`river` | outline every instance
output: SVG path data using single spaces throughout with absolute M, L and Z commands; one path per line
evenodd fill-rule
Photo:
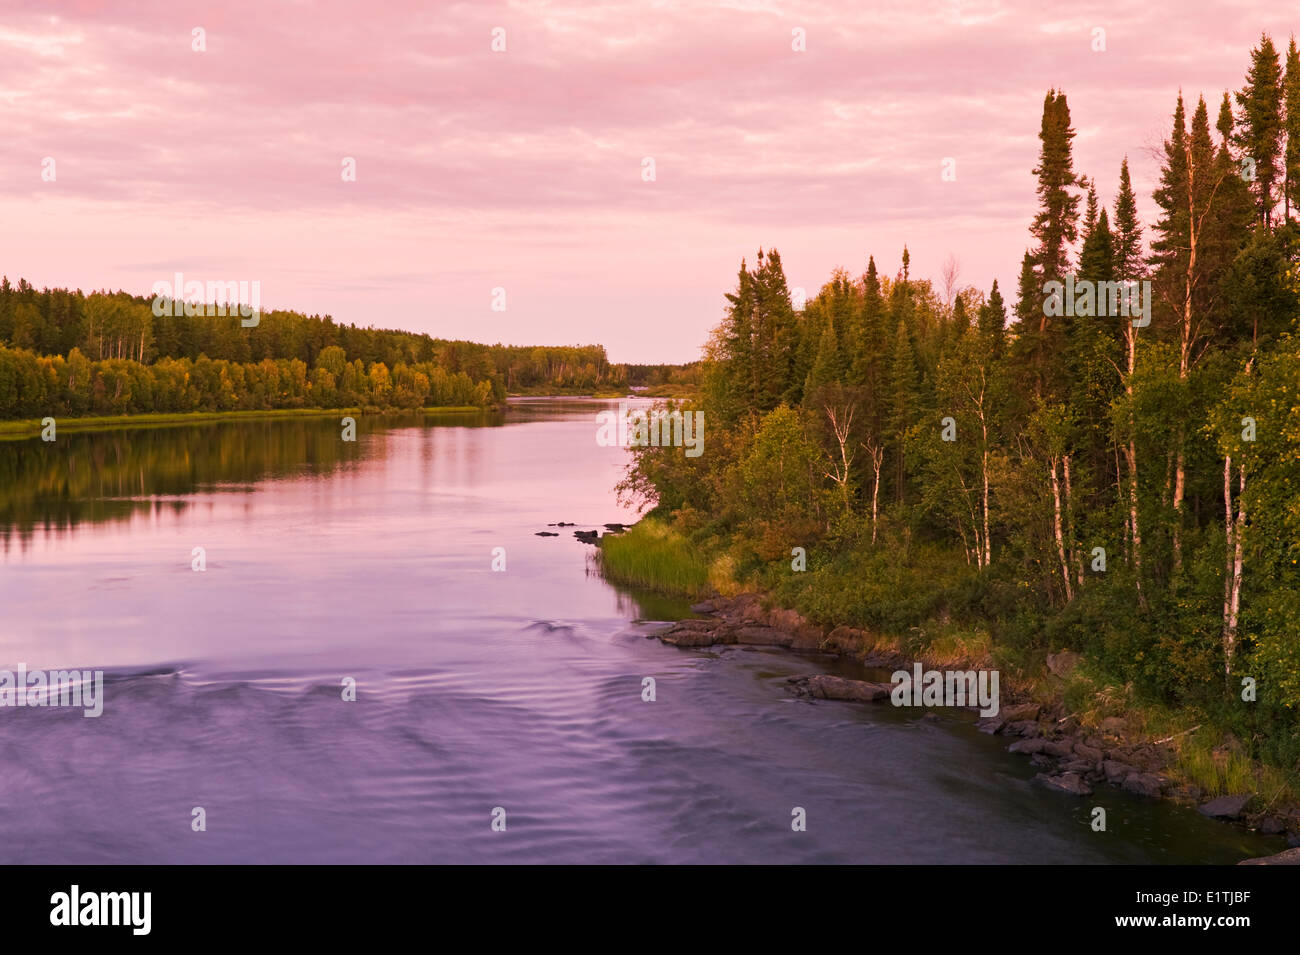
M 0 668 L 103 669 L 104 710 L 94 719 L 71 707 L 0 707 L 0 860 L 10 863 L 458 862 L 663 863 L 1228 863 L 1278 850 L 1273 841 L 1199 817 L 1195 812 L 1105 789 L 1084 801 L 1031 786 L 1034 769 L 960 714 L 934 719 L 888 706 L 797 700 L 785 690 L 788 676 L 831 670 L 857 676 L 852 666 L 767 648 L 680 650 L 646 637 L 651 622 L 686 615 L 683 603 L 614 587 L 598 576 L 591 547 L 551 523 L 575 522 L 581 530 L 635 518 L 614 499 L 626 452 L 596 445 L 595 412 L 613 402 L 516 401 L 506 413 L 424 418 L 360 418 L 356 442 L 343 442 L 336 418 L 257 420 L 80 433 L 0 444 Z M 1108 809 L 1107 832 L 1091 831 L 1091 807 Z M 791 831 L 793 808 L 806 810 L 806 832 Z M 642 701 L 644 677 L 656 678 L 656 700 Z

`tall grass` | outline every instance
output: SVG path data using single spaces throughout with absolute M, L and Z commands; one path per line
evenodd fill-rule
M 658 520 L 646 518 L 623 534 L 607 536 L 601 539 L 600 558 L 602 574 L 612 582 L 674 594 L 694 596 L 709 590 L 708 565 L 704 558 L 687 539 Z

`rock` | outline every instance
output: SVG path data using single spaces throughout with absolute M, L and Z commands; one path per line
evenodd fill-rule
M 572 522 L 557 522 L 559 523 L 549 524 L 546 526 L 561 527 L 568 527 L 577 526 Z
M 1244 860 L 1238 865 L 1300 865 L 1300 848 L 1291 848 L 1273 855 Z
M 1120 784 L 1129 775 L 1136 771 L 1133 767 L 1120 761 L 1107 759 L 1102 762 L 1102 769 L 1108 781 L 1115 784 Z
M 719 643 L 735 643 L 734 632 L 720 625 L 717 620 L 688 619 L 675 622 L 666 629 L 655 634 L 666 644 L 682 647 L 696 647 L 709 646 Z
M 767 626 L 742 626 L 736 630 L 735 634 L 737 643 L 745 645 L 790 647 L 795 639 L 793 634 Z
M 820 699 L 863 701 L 874 701 L 888 698 L 892 688 L 890 684 L 873 683 L 848 679 L 829 675 L 816 675 L 809 678 L 805 686 L 809 695 Z
M 1073 670 L 1082 660 L 1082 656 L 1074 651 L 1066 650 L 1059 653 L 1047 655 L 1047 667 L 1051 673 L 1063 679 L 1068 677 Z
M 1049 755 L 1059 758 L 1067 758 L 1073 755 L 1073 744 L 1068 740 L 1056 740 L 1046 742 L 1042 751 Z
M 1032 755 L 1030 760 L 1031 765 L 1043 768 L 1052 768 L 1055 764 L 1055 760 L 1043 753 L 1039 752 Z
M 1101 763 L 1103 759 L 1103 755 L 1102 751 L 1085 744 L 1076 742 L 1074 745 L 1074 753 L 1081 757 L 1090 761 L 1095 764 Z
M 1036 722 L 1040 711 L 1040 706 L 1035 703 L 1025 703 L 1000 707 L 999 716 L 1003 717 L 1008 723 L 1027 721 Z
M 599 533 L 596 529 L 589 531 L 573 531 L 574 536 L 585 543 L 596 543 L 599 538 Z
M 1008 723 L 1004 730 L 1004 734 L 1020 736 L 1027 738 L 1032 738 L 1041 736 L 1041 726 L 1035 721 L 1026 721 Z
M 995 716 L 979 719 L 975 726 L 982 732 L 990 734 L 995 734 L 1002 730 L 1006 722 L 1001 716 Z
M 1098 764 L 1094 761 L 1089 760 L 1082 758 L 1076 757 L 1063 761 L 1060 768 L 1066 772 L 1077 773 L 1081 775 L 1085 775 L 1094 771 Z
M 1266 835 L 1281 835 L 1285 833 L 1286 829 L 1284 820 L 1276 816 L 1266 816 L 1259 821 L 1259 831 Z
M 603 525 L 607 530 L 616 533 L 620 533 L 627 530 L 627 526 L 621 523 L 607 523 Z
M 714 600 L 710 599 L 690 606 L 690 610 L 695 613 L 712 613 L 717 609 L 717 605 Z
M 1019 740 L 1013 743 L 1008 747 L 1008 751 L 1014 753 L 1035 754 L 1041 752 L 1044 742 L 1041 738 L 1028 738 Z
M 551 537 L 557 537 L 560 535 L 556 532 L 550 532 L 545 531 L 541 532 L 536 532 L 534 536 Z
M 1086 796 L 1092 794 L 1092 788 L 1076 773 L 1067 772 L 1061 775 L 1038 774 L 1033 781 L 1050 789 L 1078 796 Z
M 1164 785 L 1162 778 L 1151 773 L 1135 772 L 1125 777 L 1121 787 L 1126 791 L 1140 795 L 1152 797 L 1159 797 L 1163 791 Z
M 1287 843 L 1289 848 L 1300 848 L 1300 833 L 1292 833 L 1288 835 Z
M 1216 798 L 1198 807 L 1199 812 L 1211 818 L 1226 819 L 1238 819 L 1252 796 L 1248 795 L 1228 795 Z

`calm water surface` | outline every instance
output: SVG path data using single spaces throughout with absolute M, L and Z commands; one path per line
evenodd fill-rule
M 1030 787 L 1034 769 L 958 715 L 933 721 L 890 707 L 793 700 L 786 678 L 836 666 L 823 660 L 758 649 L 677 650 L 646 638 L 647 622 L 685 615 L 684 605 L 611 587 L 594 571 L 591 549 L 562 527 L 558 538 L 534 536 L 559 520 L 587 529 L 634 518 L 614 498 L 625 452 L 595 444 L 597 402 L 523 402 L 504 415 L 361 421 L 357 443 L 343 443 L 333 418 L 129 430 L 0 443 L 0 668 L 104 669 L 105 712 L 92 720 L 71 709 L 0 708 L 0 861 L 35 863 L 181 862 L 688 862 L 975 863 L 1232 862 L 1282 847 L 1182 810 L 1105 790 L 1084 801 Z M 1109 832 L 1090 831 L 1092 806 L 1108 807 Z M 790 831 L 791 807 L 807 809 L 808 831 Z M 641 701 L 643 677 L 657 679 L 657 702 Z M 493 807 L 506 809 L 506 832 L 490 830 Z M 191 831 L 193 807 L 206 810 L 207 832 Z M 341 700 L 343 678 L 356 679 L 357 702 Z M 193 548 L 206 549 L 206 573 L 191 570 Z M 493 548 L 505 548 L 506 571 L 492 571 Z

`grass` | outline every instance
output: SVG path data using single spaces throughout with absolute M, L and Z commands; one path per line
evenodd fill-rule
M 320 409 L 306 408 L 238 411 L 171 413 L 56 418 L 57 432 L 72 432 L 106 430 L 124 428 L 182 425 L 227 420 L 252 420 L 272 418 L 327 417 L 364 414 L 361 408 Z M 38 436 L 42 430 L 41 419 L 25 419 L 12 421 L 0 421 L 0 439 L 23 439 Z M 424 408 L 392 413 L 431 414 L 480 412 L 488 409 L 471 406 L 448 406 Z
M 702 555 L 686 538 L 653 518 L 646 518 L 623 534 L 607 536 L 601 539 L 600 558 L 602 573 L 612 582 L 673 594 L 694 596 L 709 590 L 709 567 Z

